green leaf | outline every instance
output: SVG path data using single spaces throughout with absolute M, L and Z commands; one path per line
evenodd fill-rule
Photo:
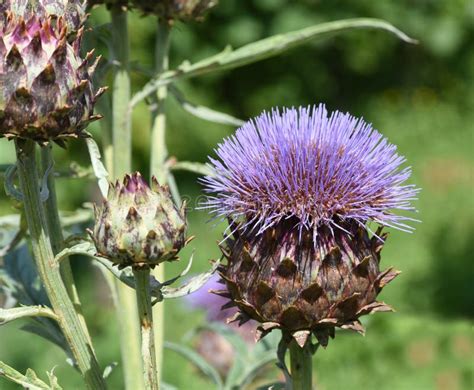
M 30 369 L 28 369 L 25 375 L 22 374 L 6 364 L 0 360 L 0 377 L 4 377 L 9 380 L 20 385 L 25 388 L 31 390 L 60 390 L 61 388 L 56 381 L 55 387 L 47 385 L 47 384 L 39 379 L 34 371 Z
M 87 241 L 83 241 L 71 247 L 65 249 L 60 252 L 56 255 L 54 260 L 59 263 L 64 259 L 69 257 L 73 255 L 83 255 L 95 259 L 97 251 L 95 247 L 92 243 Z
M 159 88 L 184 78 L 189 78 L 213 72 L 236 68 L 278 55 L 315 39 L 334 35 L 341 32 L 357 29 L 380 29 L 391 33 L 407 43 L 413 43 L 417 42 L 389 23 L 383 20 L 368 18 L 355 18 L 324 23 L 287 33 L 275 35 L 249 44 L 235 50 L 227 48 L 222 52 L 193 64 L 185 62 L 175 70 L 168 71 L 160 74 L 145 85 L 142 90 L 135 94 L 130 101 L 130 107 L 134 106 L 153 93 Z
M 185 99 L 184 94 L 180 91 L 174 86 L 170 86 L 170 90 L 172 94 L 184 110 L 193 115 L 199 118 L 210 122 L 227 125 L 241 127 L 245 122 L 242 120 L 234 117 L 228 114 L 217 111 L 204 106 L 199 105 L 192 103 Z
M 170 166 L 170 170 L 183 170 L 201 175 L 210 176 L 214 176 L 215 174 L 214 170 L 210 166 L 206 164 L 195 162 L 179 161 L 181 162 L 172 162 Z
M 109 185 L 108 180 L 109 175 L 106 169 L 101 160 L 101 155 L 100 150 L 97 144 L 94 139 L 90 136 L 86 141 L 94 173 L 98 181 L 98 185 L 103 196 L 105 198 L 107 197 L 108 189 Z
M 193 277 L 187 282 L 178 288 L 164 287 L 161 290 L 164 298 L 168 299 L 173 298 L 177 298 L 185 296 L 190 294 L 196 291 L 200 288 L 207 283 L 217 269 L 220 263 L 219 261 L 216 261 L 212 268 L 206 272 Z
M 216 384 L 218 389 L 223 389 L 223 383 L 221 378 L 219 374 L 216 369 L 209 364 L 204 358 L 193 350 L 188 347 L 169 342 L 164 342 L 164 348 L 168 349 L 177 353 L 184 357 L 198 368 Z
M 0 325 L 2 325 L 15 320 L 23 318 L 34 317 L 43 317 L 50 318 L 57 321 L 57 316 L 50 308 L 42 306 L 24 306 L 8 309 L 0 308 Z

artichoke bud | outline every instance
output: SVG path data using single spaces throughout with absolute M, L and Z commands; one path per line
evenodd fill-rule
M 363 315 L 378 311 L 392 311 L 385 303 L 376 301 L 376 297 L 385 285 L 400 273 L 390 268 L 382 272 L 379 269 L 380 254 L 385 236 L 380 237 L 380 231 L 370 239 L 365 228 L 353 223 L 343 227 L 349 234 L 339 229 L 332 231 L 324 225 L 318 229 L 316 241 L 311 231 L 301 232 L 294 228 L 294 221 L 287 220 L 278 224 L 259 235 L 235 229 L 234 238 L 227 241 L 227 246 L 223 251 L 228 261 L 227 266 L 221 268 L 220 272 L 227 285 L 232 301 L 241 311 L 233 320 L 244 322 L 249 319 L 253 319 L 261 323 L 258 336 L 262 337 L 273 329 L 279 328 L 285 333 L 293 336 L 300 345 L 304 345 L 310 335 L 314 334 L 323 347 L 327 345 L 329 337 L 334 337 L 335 327 L 353 330 L 364 334 L 364 329 L 358 319 Z
M 8 11 L 13 15 L 27 20 L 33 17 L 44 20 L 50 18 L 54 20 L 62 19 L 63 23 L 67 26 L 69 32 L 74 32 L 80 29 L 87 17 L 86 10 L 86 1 L 82 0 L 2 0 L 0 7 L 0 12 L 5 14 Z
M 74 37 L 72 42 L 68 42 L 68 29 L 62 17 L 54 21 L 51 16 L 44 19 L 33 16 L 27 19 L 7 11 L 5 22 L 0 24 L 0 81 L 0 137 L 30 139 L 42 144 L 52 141 L 64 146 L 64 139 L 88 136 L 84 130 L 90 122 L 101 117 L 93 115 L 94 104 L 105 89 L 94 90 L 90 82 L 98 60 L 94 61 L 92 51 L 83 60 L 80 53 L 83 29 L 81 28 Z
M 109 190 L 107 198 L 100 207 L 96 207 L 95 212 L 96 221 L 93 232 L 91 234 L 99 255 L 107 258 L 121 268 L 129 266 L 140 267 L 153 267 L 165 261 L 178 260 L 177 253 L 186 243 L 186 230 L 187 226 L 184 203 L 179 210 L 173 202 L 168 187 L 160 186 L 154 177 L 150 188 L 138 172 L 132 175 L 126 175 L 122 183 L 111 184 Z

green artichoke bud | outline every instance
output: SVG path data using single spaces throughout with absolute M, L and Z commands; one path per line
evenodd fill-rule
M 2 4 L 0 6 L 0 13 L 4 13 L 9 12 L 15 16 L 28 20 L 34 16 L 42 20 L 48 19 L 50 17 L 54 19 L 62 18 L 67 26 L 69 31 L 73 32 L 79 30 L 85 21 L 86 17 L 86 1 L 82 0 L 2 0 Z
M 223 251 L 228 260 L 228 265 L 220 268 L 221 276 L 225 280 L 228 290 L 214 292 L 231 298 L 241 311 L 233 320 L 245 321 L 253 319 L 261 323 L 258 336 L 262 337 L 273 329 L 279 328 L 296 339 L 301 346 L 313 332 L 323 346 L 327 345 L 329 337 L 334 337 L 335 326 L 363 333 L 364 329 L 358 319 L 362 315 L 378 311 L 388 311 L 392 309 L 384 303 L 375 300 L 382 288 L 400 273 L 390 268 L 380 273 L 379 269 L 380 253 L 384 242 L 377 237 L 369 238 L 367 231 L 355 223 L 344 227 L 350 234 L 338 229 L 333 232 L 327 227 L 321 227 L 318 233 L 318 246 L 314 246 L 314 238 L 311 232 L 304 232 L 300 239 L 300 232 L 292 228 L 292 220 L 268 229 L 261 235 L 247 233 L 235 228 L 234 239 L 230 239 Z
M 171 21 L 176 19 L 185 21 L 196 20 L 202 20 L 206 12 L 217 4 L 218 0 L 160 0 L 156 1 L 144 0 L 93 0 L 89 2 L 92 5 L 105 3 L 109 7 L 114 7 L 127 8 L 125 7 L 135 8 L 146 14 L 151 14 L 156 15 L 164 20 Z
M 121 268 L 129 266 L 140 267 L 153 267 L 165 261 L 177 260 L 177 253 L 186 243 L 186 227 L 185 204 L 179 209 L 174 205 L 168 187 L 160 186 L 154 177 L 150 188 L 138 172 L 132 175 L 126 175 L 122 185 L 118 180 L 115 185 L 111 184 L 107 198 L 100 207 L 95 208 L 96 224 L 91 234 L 99 255 L 107 258 Z
M 80 29 L 70 44 L 67 38 L 68 30 L 62 18 L 53 22 L 52 18 L 41 19 L 35 16 L 28 19 L 8 13 L 6 20 L 0 24 L 0 92 L 0 137 L 31 139 L 39 143 L 44 144 L 52 140 L 60 144 L 67 138 L 85 136 L 84 130 L 90 122 L 101 117 L 92 115 L 94 104 L 105 89 L 94 92 L 91 82 L 91 78 L 97 62 L 92 63 L 93 52 L 88 53 L 84 60 L 80 55 L 82 29 Z

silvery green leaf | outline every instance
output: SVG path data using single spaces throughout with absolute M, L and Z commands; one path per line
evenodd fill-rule
M 47 371 L 50 387 L 51 390 L 62 390 L 62 387 L 59 385 L 57 377 L 54 374 L 53 370 L 49 371 Z
M 86 141 L 94 173 L 98 181 L 98 185 L 103 196 L 105 198 L 107 197 L 108 189 L 108 173 L 105 167 L 102 162 L 100 150 L 97 144 L 92 137 L 88 137 Z
M 216 385 L 219 390 L 224 388 L 222 380 L 219 374 L 216 369 L 209 364 L 203 357 L 190 348 L 188 347 L 169 342 L 165 342 L 163 347 L 179 354 L 185 358 L 197 367 L 204 374 L 210 378 Z
M 95 258 L 96 252 L 97 252 L 95 246 L 91 242 L 87 241 L 83 241 L 71 247 L 64 249 L 55 256 L 55 262 L 60 262 L 64 259 L 69 257 L 73 255 L 83 255 L 88 257 Z
M 218 260 L 208 272 L 202 273 L 192 278 L 187 282 L 178 288 L 164 287 L 161 290 L 164 298 L 166 299 L 183 297 L 192 293 L 196 291 L 200 288 L 205 284 L 206 284 L 218 267 L 220 263 Z
M 0 377 L 3 377 L 13 382 L 18 384 L 27 389 L 34 390 L 51 390 L 52 388 L 38 378 L 32 369 L 28 369 L 25 375 L 22 374 L 6 364 L 0 360 Z
M 174 86 L 170 86 L 170 90 L 172 94 L 184 110 L 193 115 L 199 118 L 210 122 L 238 127 L 242 126 L 245 122 L 228 114 L 217 111 L 204 106 L 198 105 L 191 102 L 186 99 L 183 93 Z
M 227 48 L 222 52 L 193 64 L 186 62 L 176 69 L 161 73 L 145 85 L 142 90 L 133 96 L 130 103 L 131 108 L 153 93 L 159 88 L 181 79 L 194 77 L 213 72 L 236 68 L 278 55 L 296 47 L 319 38 L 331 36 L 341 32 L 357 29 L 377 29 L 384 30 L 395 35 L 400 39 L 408 43 L 416 43 L 417 41 L 409 37 L 391 24 L 383 20 L 370 18 L 354 18 L 323 23 L 291 32 L 275 35 L 249 44 L 235 50 Z
M 173 162 L 169 165 L 171 170 L 183 170 L 201 175 L 210 176 L 214 176 L 215 174 L 214 170 L 208 165 L 203 163 L 183 161 Z
M 27 317 L 43 317 L 50 318 L 57 321 L 57 316 L 50 308 L 42 306 L 22 306 L 18 307 L 7 309 L 0 308 L 0 325 L 2 325 L 15 320 Z

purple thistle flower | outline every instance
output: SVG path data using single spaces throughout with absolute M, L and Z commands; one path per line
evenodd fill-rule
M 203 178 L 206 193 L 217 193 L 208 197 L 206 205 L 216 216 L 239 222 L 242 230 L 251 230 L 259 234 L 285 220 L 294 221 L 301 234 L 304 229 L 312 230 L 315 238 L 320 227 L 344 229 L 348 222 L 354 222 L 368 230 L 366 223 L 370 221 L 405 231 L 413 230 L 405 222 L 414 219 L 395 214 L 395 210 L 405 211 L 414 209 L 411 204 L 419 190 L 414 185 L 404 184 L 411 174 L 411 168 L 400 168 L 406 159 L 399 155 L 396 147 L 364 120 L 336 111 L 329 114 L 324 105 L 318 107 L 280 110 L 275 109 L 247 122 L 233 135 L 220 144 L 216 151 L 219 159 L 210 159 L 216 175 Z

